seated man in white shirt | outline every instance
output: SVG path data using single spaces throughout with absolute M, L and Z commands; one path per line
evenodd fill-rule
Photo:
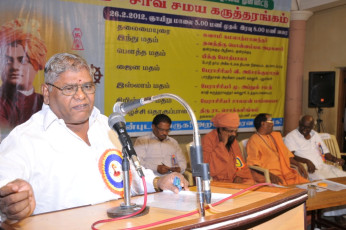
M 316 180 L 337 177 L 342 177 L 346 176 L 346 172 L 343 171 L 333 165 L 329 165 L 324 162 L 326 160 L 333 162 L 341 166 L 345 163 L 343 159 L 337 158 L 331 154 L 321 138 L 318 133 L 313 130 L 315 122 L 312 116 L 308 115 L 304 115 L 299 122 L 299 127 L 288 134 L 287 135 L 284 140 L 285 144 L 288 148 L 295 156 L 294 158 L 298 161 L 307 164 L 308 170 L 308 174 L 309 180 Z
M 111 154 L 121 153 L 122 148 L 115 132 L 108 127 L 108 118 L 100 113 L 98 109 L 94 107 L 95 87 L 93 79 L 93 71 L 82 57 L 77 55 L 65 53 L 53 55 L 45 67 L 45 82 L 42 86 L 44 101 L 43 109 L 36 113 L 26 122 L 16 127 L 2 142 L 0 146 L 0 223 L 6 217 L 11 220 L 21 220 L 31 215 L 47 212 L 103 202 L 120 198 L 120 194 L 108 185 L 115 181 L 104 176 L 113 169 L 111 178 L 121 176 L 118 163 L 107 157 Z M 173 185 L 174 177 L 180 177 L 181 186 L 188 191 L 188 183 L 181 174 L 176 173 L 157 178 L 152 171 L 143 169 L 147 184 L 148 192 L 167 189 L 179 192 L 178 188 Z M 131 195 L 142 194 L 144 189 L 142 180 L 135 170 L 131 167 L 132 176 Z M 107 166 L 107 160 L 114 163 Z
M 184 173 L 186 166 L 186 160 L 180 147 L 176 140 L 168 136 L 168 135 L 172 121 L 167 115 L 163 114 L 159 114 L 153 119 L 152 126 L 152 133 L 137 138 L 135 142 L 134 147 L 140 160 L 141 164 L 145 167 L 153 170 L 155 174 L 159 176 L 172 172 Z

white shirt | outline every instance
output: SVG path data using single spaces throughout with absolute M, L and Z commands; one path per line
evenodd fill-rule
M 294 154 L 300 157 L 308 159 L 314 164 L 317 169 L 319 169 L 324 164 L 323 160 L 321 156 L 321 153 L 325 154 L 330 152 L 329 150 L 317 132 L 313 130 L 312 129 L 310 133 L 311 137 L 308 141 L 298 130 L 299 129 L 296 129 L 287 134 L 284 140 L 286 146 L 287 146 L 290 151 L 294 151 Z
M 99 157 L 108 149 L 122 149 L 116 133 L 109 128 L 108 123 L 108 118 L 100 113 L 98 109 L 94 108 L 89 120 L 89 127 L 88 136 L 91 146 L 87 145 L 82 139 L 68 128 L 62 119 L 58 119 L 47 105 L 43 105 L 42 110 L 33 115 L 28 121 L 16 127 L 2 142 L 0 146 L 0 187 L 18 178 L 25 180 L 31 184 L 34 191 L 36 202 L 36 207 L 34 214 L 103 202 L 120 198 L 117 194 L 112 193 L 107 187 L 102 178 L 99 168 Z M 131 169 L 133 178 L 131 188 L 133 194 L 143 193 L 143 188 L 142 181 L 137 174 L 133 166 Z M 152 183 L 154 175 L 151 170 L 144 170 L 146 182 L 149 182 L 148 187 L 148 192 L 153 192 L 154 190 Z
M 135 142 L 134 147 L 142 165 L 146 168 L 153 170 L 156 175 L 160 176 L 161 174 L 157 172 L 157 166 L 163 164 L 169 167 L 174 167 L 172 161 L 172 157 L 174 154 L 175 161 L 181 169 L 181 173 L 185 172 L 186 166 L 186 160 L 178 143 L 176 140 L 168 136 L 161 142 L 152 132 L 150 134 L 143 136 L 137 138 Z

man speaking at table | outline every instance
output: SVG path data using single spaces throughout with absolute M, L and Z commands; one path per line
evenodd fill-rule
M 0 145 L 0 212 L 3 222 L 4 216 L 13 220 L 21 220 L 33 214 L 41 213 L 98 203 L 120 198 L 121 194 L 115 194 L 101 173 L 103 165 L 102 157 L 107 155 L 111 151 L 118 152 L 122 149 L 117 136 L 108 126 L 108 118 L 100 113 L 94 106 L 95 86 L 93 82 L 93 72 L 84 59 L 77 55 L 65 53 L 53 55 L 45 67 L 45 83 L 41 86 L 44 97 L 44 104 L 42 110 L 36 113 L 25 123 L 16 127 Z M 181 181 L 181 186 L 188 190 L 188 183 L 180 173 L 173 173 L 163 177 L 154 179 L 154 173 L 150 170 L 144 170 L 149 192 L 159 189 L 167 189 L 178 192 L 178 188 L 173 185 L 173 177 L 179 177 Z M 143 193 L 143 183 L 132 166 L 132 177 L 131 191 L 132 195 Z M 110 170 L 114 169 L 114 176 L 118 176 L 119 165 L 109 165 Z

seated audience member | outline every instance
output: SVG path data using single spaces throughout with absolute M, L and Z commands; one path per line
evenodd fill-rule
M 108 127 L 108 118 L 100 113 L 94 105 L 95 88 L 92 71 L 84 59 L 75 54 L 59 53 L 50 58 L 45 67 L 45 83 L 41 86 L 44 97 L 44 104 L 41 110 L 33 115 L 29 120 L 13 129 L 11 133 L 3 140 L 0 146 L 0 215 L 3 222 L 5 215 L 8 219 L 17 220 L 24 219 L 30 215 L 103 202 L 120 198 L 120 194 L 114 194 L 104 181 L 101 166 L 102 156 L 110 150 L 121 151 L 122 147 L 115 132 Z M 171 174 L 157 179 L 151 170 L 144 170 L 148 184 L 148 191 L 153 192 L 157 189 L 169 189 L 178 192 L 178 188 L 172 185 L 175 176 L 180 177 L 182 186 L 187 190 L 188 182 L 178 173 Z M 132 178 L 131 195 L 143 193 L 142 181 L 132 167 Z
M 309 176 L 309 180 L 316 180 L 329 178 L 336 177 L 345 177 L 346 173 L 335 166 L 326 164 L 325 161 L 326 160 L 333 162 L 341 166 L 345 163 L 343 159 L 335 158 L 330 152 L 318 133 L 313 130 L 314 124 L 315 122 L 313 117 L 309 115 L 304 115 L 299 122 L 299 127 L 287 134 L 284 141 L 289 150 L 295 155 L 295 159 L 300 162 L 307 164 Z
M 220 113 L 213 117 L 211 121 L 216 128 L 207 134 L 202 138 L 203 158 L 205 163 L 209 163 L 211 176 L 214 181 L 218 181 L 234 183 L 253 184 L 255 183 L 251 172 L 244 160 L 238 143 L 236 139 L 238 127 L 239 127 L 240 121 L 238 113 Z
M 172 121 L 166 114 L 160 114 L 155 116 L 152 122 L 152 133 L 142 136 L 137 138 L 135 142 L 134 147 L 142 165 L 147 168 L 152 170 L 157 175 L 162 175 L 173 172 L 184 173 L 186 166 L 186 160 L 180 147 L 177 141 L 168 135 Z
M 254 124 L 257 132 L 250 137 L 246 147 L 248 156 L 247 161 L 248 165 L 256 165 L 264 168 L 269 169 L 271 182 L 276 184 L 287 185 L 309 182 L 295 170 L 290 165 L 292 164 L 298 167 L 298 170 L 307 178 L 307 174 L 303 166 L 294 160 L 294 155 L 288 150 L 283 141 L 281 133 L 277 132 L 273 132 L 273 128 L 274 124 L 270 114 L 260 113 L 254 120 Z

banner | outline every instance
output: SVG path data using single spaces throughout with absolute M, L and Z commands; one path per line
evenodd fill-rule
M 259 113 L 268 113 L 272 114 L 276 129 L 282 129 L 283 123 L 286 67 L 287 57 L 290 1 L 281 0 L 214 0 L 206 1 L 184 0 L 180 1 L 166 0 L 116 0 L 104 1 L 92 0 L 86 1 L 30 0 L 0 1 L 0 21 L 2 25 L 17 19 L 23 20 L 32 25 L 32 19 L 46 47 L 46 59 L 58 52 L 73 52 L 82 56 L 96 69 L 95 80 L 97 87 L 95 106 L 108 116 L 112 113 L 113 105 L 117 102 L 128 102 L 135 99 L 167 93 L 174 94 L 184 99 L 193 110 L 198 122 L 200 133 L 207 133 L 212 127 L 210 120 L 218 112 L 238 112 L 241 119 L 240 131 L 253 131 L 253 118 Z M 172 134 L 183 134 L 192 133 L 192 124 L 185 108 L 176 101 L 168 98 L 159 100 L 131 111 L 125 116 L 128 132 L 133 136 L 151 131 L 151 122 L 154 116 L 160 113 L 165 113 L 172 118 Z M 33 84 L 36 93 L 40 94 L 40 86 L 43 81 L 42 69 L 37 68 Z M 6 71 L 1 67 L 2 92 L 6 81 Z M 5 120 L 4 109 L 0 109 L 0 125 Z

